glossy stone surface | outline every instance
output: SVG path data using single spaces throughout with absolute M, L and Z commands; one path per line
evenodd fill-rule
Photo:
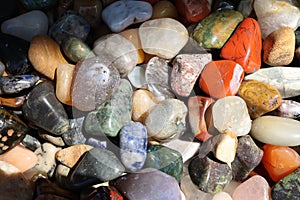
M 91 0 L 87 1 L 83 0 L 74 0 L 73 6 L 73 10 L 79 13 L 88 23 L 91 27 L 97 27 L 101 22 L 101 15 L 103 7 L 102 2 L 101 0 Z
M 90 26 L 86 20 L 79 14 L 73 11 L 66 11 L 59 19 L 55 21 L 55 23 L 50 26 L 49 31 L 49 35 L 60 45 L 64 39 L 65 39 L 71 36 L 74 36 L 81 39 L 83 41 L 85 41 L 90 31 Z
M 134 88 L 140 89 L 143 88 L 147 88 L 147 86 L 145 78 L 145 71 L 146 65 L 144 64 L 142 65 L 138 65 L 133 68 L 133 69 L 127 76 L 128 79 Z
M 34 86 L 40 78 L 39 77 L 39 76 L 29 74 L 27 75 L 15 75 L 1 76 L 0 79 L 0 94 L 16 94 L 21 92 Z
M 174 19 L 170 18 L 161 18 L 159 19 L 154 19 L 146 21 L 141 24 L 139 28 L 139 33 L 143 50 L 147 53 L 150 54 L 156 55 L 162 58 L 169 59 L 175 57 L 188 41 L 188 32 L 186 28 L 178 21 Z
M 181 101 L 177 99 L 167 99 L 160 102 L 154 106 L 152 108 L 149 112 L 145 120 L 145 126 L 147 127 L 148 135 L 149 136 L 161 141 L 165 140 L 169 140 L 180 135 L 184 132 L 186 128 L 186 124 L 187 106 Z
M 244 71 L 242 67 L 237 63 L 233 61 L 227 60 L 215 60 L 217 61 L 212 61 L 206 64 L 200 75 L 199 83 L 199 87 L 208 95 L 213 98 L 221 98 L 227 96 L 231 96 L 236 95 L 243 79 L 244 75 Z
M 111 61 L 105 57 L 97 56 L 98 57 L 89 58 L 82 61 L 76 64 L 74 75 L 71 85 L 71 94 L 73 106 L 80 110 L 87 111 L 95 110 L 94 109 L 109 98 L 119 83 L 120 75 L 117 69 L 111 65 Z
M 80 117 L 76 118 L 73 118 L 69 119 L 69 127 L 68 131 L 63 134 L 62 137 L 65 143 L 70 146 L 78 144 L 84 144 L 86 141 L 86 139 L 84 135 L 83 134 L 83 122 L 85 118 L 86 117 Z
M 271 191 L 272 199 L 277 200 L 284 199 L 288 199 L 295 200 L 299 199 L 300 195 L 300 191 L 298 187 L 300 180 L 300 168 L 297 168 L 297 169 L 287 176 L 278 181 L 272 188 Z
M 28 52 L 30 45 L 31 44 L 27 41 L 22 39 L 15 36 L 10 35 L 2 33 L 0 35 L 0 56 L 1 60 L 5 66 L 5 71 L 9 74 L 15 75 L 31 73 L 33 69 L 33 67 L 28 57 Z
M 272 180 L 276 182 L 278 181 L 289 174 L 295 170 L 299 167 L 300 167 L 300 157 L 298 153 L 296 151 L 289 147 L 283 146 L 278 146 L 266 144 L 262 147 L 264 152 L 262 159 L 262 162 L 265 168 L 272 179 Z
M 45 35 L 38 35 L 33 38 L 30 43 L 30 47 L 28 53 L 28 57 L 34 68 L 36 70 L 45 76 L 52 80 L 54 80 L 55 75 L 55 71 L 57 68 L 59 64 L 69 63 L 65 60 L 65 59 L 61 52 L 60 47 L 49 35 L 43 34 Z
M 20 0 L 21 3 L 26 9 L 31 10 L 36 10 L 34 9 L 40 10 L 38 9 L 43 10 L 48 10 L 54 6 L 55 6 L 55 5 L 57 1 L 58 0 Z
M 216 158 L 220 161 L 226 163 L 230 165 L 233 161 L 235 158 L 238 142 L 237 135 L 236 137 L 235 133 L 226 131 L 226 132 L 220 134 L 219 140 L 215 146 L 213 152 Z
M 229 38 L 235 29 L 238 24 L 243 20 L 243 15 L 239 12 L 234 10 L 228 9 L 223 9 L 211 13 L 207 16 L 201 21 L 199 23 L 193 31 L 192 36 L 203 48 L 214 48 L 218 49 L 222 48 L 225 43 Z
M 283 99 L 281 105 L 275 110 L 270 113 L 271 114 L 282 117 L 290 118 L 294 119 L 298 119 L 300 116 L 300 103 L 296 101 L 291 100 L 287 100 Z
M 179 14 L 184 21 L 189 23 L 198 22 L 202 20 L 211 13 L 211 6 L 212 2 L 207 0 L 202 0 L 198 1 L 192 0 L 176 0 L 176 4 L 178 11 Z
M 3 106 L 13 108 L 20 108 L 23 104 L 25 100 L 25 95 L 23 95 L 21 96 L 9 98 L 5 97 L 0 97 L 0 105 Z
M 270 33 L 265 39 L 263 43 L 263 61 L 267 64 L 273 66 L 287 65 L 291 63 L 293 61 L 295 50 L 295 34 L 293 28 L 284 27 Z
M 237 29 L 222 48 L 220 56 L 225 59 L 232 60 L 236 62 L 241 65 L 246 73 L 251 73 L 256 71 L 260 69 L 261 65 L 262 38 L 260 28 L 258 23 L 255 19 L 251 18 L 245 18 L 239 25 Z
M 253 4 L 254 0 L 241 0 L 238 5 L 237 10 L 242 13 L 244 17 L 250 17 L 252 13 L 254 8 Z
M 252 119 L 254 119 L 266 113 L 274 110 L 279 107 L 282 101 L 282 98 L 278 90 L 272 86 L 263 82 L 258 81 L 254 80 L 244 80 L 241 85 L 238 91 L 238 95 L 246 102 L 248 109 L 249 115 L 250 115 Z
M 56 87 L 55 94 L 57 98 L 61 103 L 69 105 L 72 105 L 71 94 L 71 85 L 74 73 L 75 67 L 75 65 L 69 64 L 59 64 L 56 70 Z
M 104 8 L 102 14 L 102 18 L 103 20 L 108 26 L 112 32 L 119 32 L 123 30 L 129 26 L 136 23 L 140 23 L 145 21 L 151 18 L 152 12 L 152 7 L 150 3 L 142 1 L 127 1 L 121 0 L 113 3 Z
M 138 200 L 142 199 L 147 200 L 157 200 L 164 199 L 181 200 L 181 196 L 179 186 L 175 178 L 171 176 L 156 169 L 151 168 L 147 168 L 135 173 L 129 173 L 114 180 L 109 182 L 109 184 L 117 188 L 121 193 L 126 198 L 133 200 Z
M 169 175 L 174 177 L 179 183 L 180 181 L 183 169 L 183 160 L 181 154 L 177 151 L 161 145 L 150 145 L 147 150 L 147 157 L 145 163 L 143 167 L 146 168 L 154 168 L 159 170 Z
M 57 135 L 61 135 L 68 130 L 69 124 L 68 117 L 66 112 L 62 104 L 58 100 L 55 95 L 54 91 L 54 87 L 51 83 L 47 82 L 41 82 L 31 90 L 27 98 L 22 107 L 23 114 L 26 119 L 30 121 L 31 124 L 42 129 L 47 131 L 52 134 Z
M 125 77 L 136 65 L 138 62 L 138 55 L 137 48 L 127 39 L 119 34 L 112 33 L 99 38 L 94 42 L 93 47 L 94 45 L 93 52 L 98 56 L 106 56 L 111 62 L 114 67 L 117 68 L 121 76 L 121 77 Z
M 47 34 L 48 28 L 48 20 L 47 15 L 43 12 L 39 10 L 33 10 L 13 18 L 9 19 L 5 21 L 1 24 L 1 29 L 2 33 L 10 34 L 23 39 L 29 42 L 30 42 L 33 37 L 40 34 Z
M 139 122 L 133 122 L 123 126 L 120 131 L 120 157 L 121 161 L 126 168 L 127 169 L 134 172 L 140 170 L 144 165 L 146 159 L 147 153 L 147 130 L 145 126 L 141 123 Z
M 76 37 L 72 36 L 69 37 L 62 41 L 62 48 L 64 53 L 72 62 L 76 63 L 81 60 L 83 60 L 90 57 L 94 57 L 95 55 L 88 45 L 86 44 L 80 39 Z
M 108 181 L 118 178 L 126 170 L 122 164 L 113 152 L 109 151 L 109 150 L 97 148 L 93 148 L 85 154 L 83 156 L 79 163 L 76 166 L 73 172 L 71 173 L 70 178 L 74 188 L 86 186 Z
M 234 160 L 231 164 L 232 170 L 233 180 L 239 181 L 243 181 L 247 178 L 251 171 L 253 171 L 255 167 L 257 167 L 261 161 L 264 151 L 258 147 L 249 134 L 244 136 L 238 138 L 238 144 L 236 152 L 236 156 Z
M 153 9 L 151 19 L 164 18 L 170 18 L 177 19 L 178 17 L 178 13 L 177 9 L 174 4 L 170 1 L 166 0 L 156 2 L 153 6 Z
M 84 199 L 87 200 L 105 199 L 110 200 L 123 200 L 123 198 L 122 196 L 115 187 L 111 186 L 100 186 L 96 188 Z
M 191 94 L 195 84 L 200 74 L 204 68 L 206 64 L 212 61 L 212 57 L 211 54 L 207 53 L 208 54 L 180 54 L 175 57 L 173 61 L 173 66 L 171 76 L 171 86 L 173 90 L 177 95 L 184 96 L 188 96 Z
M 261 142 L 268 144 L 276 145 L 281 146 L 297 146 L 300 144 L 299 135 L 300 122 L 296 120 L 282 117 L 274 116 L 261 116 L 253 121 L 251 131 L 250 133 L 252 137 Z
M 109 99 L 96 108 L 96 110 L 89 112 L 85 120 L 84 126 L 86 131 L 94 135 L 101 133 L 105 134 L 109 136 L 115 137 L 123 126 L 127 124 L 131 121 L 132 105 L 132 95 L 133 91 L 129 81 L 126 79 L 120 79 L 120 83 L 115 91 Z
M 239 185 L 234 191 L 232 197 L 235 200 L 251 200 L 255 199 L 260 200 L 268 200 L 271 198 L 270 191 L 270 187 L 268 183 L 264 177 L 257 175 L 251 177 L 244 182 Z

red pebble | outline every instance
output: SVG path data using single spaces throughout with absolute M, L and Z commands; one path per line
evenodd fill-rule
M 210 14 L 211 10 L 211 5 L 208 0 L 176 0 L 176 5 L 178 12 L 183 19 L 182 20 L 189 23 L 195 22 L 199 22 L 200 21 Z

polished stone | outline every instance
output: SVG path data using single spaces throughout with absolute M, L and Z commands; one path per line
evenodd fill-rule
M 27 74 L 29 75 L 15 75 L 1 76 L 0 79 L 0 94 L 16 94 L 21 92 L 34 86 L 40 79 L 40 77 L 35 75 Z
M 31 10 L 46 10 L 46 11 L 51 9 L 52 8 L 56 5 L 57 0 L 20 0 L 20 2 L 26 9 Z
M 202 20 L 207 16 L 210 14 L 212 8 L 211 7 L 212 1 L 206 0 L 195 1 L 193 0 L 175 0 L 178 11 L 179 14 L 182 20 L 187 23 L 193 23 L 198 22 Z
M 300 103 L 296 101 L 292 100 L 289 100 L 283 99 L 281 105 L 275 110 L 269 113 L 270 114 L 277 116 L 284 117 L 288 118 L 297 119 L 300 117 Z
M 131 72 L 128 73 L 127 77 L 130 82 L 132 85 L 132 86 L 136 88 L 136 89 L 147 88 L 147 86 L 145 76 L 146 65 L 138 65 L 134 67 Z
M 166 0 L 162 0 L 157 2 L 153 5 L 153 9 L 151 19 L 164 18 L 170 18 L 177 19 L 178 17 L 178 12 L 176 7 L 173 3 L 173 2 Z
M 234 133 L 230 132 L 226 132 L 224 133 L 220 133 L 219 141 L 217 143 L 214 148 L 214 152 L 213 152 L 215 156 L 218 160 L 228 164 L 229 166 L 234 159 L 235 159 L 238 142 L 237 136 Z

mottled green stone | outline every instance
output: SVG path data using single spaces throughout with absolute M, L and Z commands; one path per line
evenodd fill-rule
M 172 176 L 179 182 L 182 174 L 183 168 L 183 162 L 182 155 L 177 151 L 161 145 L 152 145 L 148 147 L 146 160 L 144 165 L 143 168 L 154 168 Z
M 62 48 L 65 55 L 72 61 L 76 63 L 81 60 L 91 57 L 94 57 L 95 55 L 88 45 L 86 44 L 80 39 L 76 37 L 71 36 L 62 41 Z
M 189 174 L 191 179 L 194 184 L 198 186 L 201 191 L 209 193 L 214 193 L 221 192 L 224 188 L 232 179 L 232 172 L 230 167 L 225 163 L 221 163 L 217 161 L 215 161 L 211 159 L 207 156 L 203 158 L 201 158 L 197 156 L 192 159 L 189 164 L 188 169 Z
M 299 200 L 300 198 L 300 168 L 298 168 L 290 174 L 286 176 L 280 180 L 272 187 L 271 194 L 273 200 Z
M 212 13 L 205 18 L 197 25 L 192 34 L 192 36 L 199 44 L 201 46 L 205 48 L 213 48 L 218 49 L 222 48 L 233 32 L 239 23 L 244 19 L 243 15 L 239 12 L 234 10 L 226 9 L 221 9 L 223 10 L 218 10 Z
M 129 81 L 125 79 L 121 79 L 120 84 L 116 91 L 111 95 L 110 99 L 103 103 L 94 111 L 88 113 L 84 122 L 84 127 L 87 132 L 91 134 L 96 135 L 100 133 L 106 134 L 108 136 L 115 137 L 123 126 L 131 121 L 132 103 L 132 96 L 133 90 L 131 85 Z

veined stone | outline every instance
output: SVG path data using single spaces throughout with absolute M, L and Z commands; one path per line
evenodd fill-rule
M 273 67 L 263 68 L 251 74 L 245 76 L 244 80 L 255 80 L 263 82 L 268 84 L 274 87 L 278 90 L 282 97 L 283 98 L 287 98 L 296 96 L 300 95 L 300 80 L 298 74 L 300 73 L 300 69 L 299 67 L 295 67 L 275 66 L 277 67 Z
M 21 38 L 29 42 L 30 42 L 33 37 L 40 34 L 47 34 L 48 28 L 48 19 L 47 15 L 43 12 L 39 10 L 34 10 L 30 11 L 15 17 L 2 22 L 1 27 L 1 31 L 4 33 L 16 36 L 17 37 Z
M 156 55 L 162 58 L 169 59 L 175 57 L 178 53 L 184 46 L 187 42 L 189 37 L 187 29 L 178 21 L 174 19 L 168 18 L 161 18 L 159 19 L 153 19 L 142 23 L 139 28 L 139 33 L 143 50 L 147 53 Z
M 267 144 L 271 144 L 281 146 L 296 146 L 300 145 L 300 131 L 299 133 L 300 126 L 300 122 L 296 120 L 282 117 L 274 116 L 261 116 L 253 121 L 250 134 L 254 138 L 259 141 Z

